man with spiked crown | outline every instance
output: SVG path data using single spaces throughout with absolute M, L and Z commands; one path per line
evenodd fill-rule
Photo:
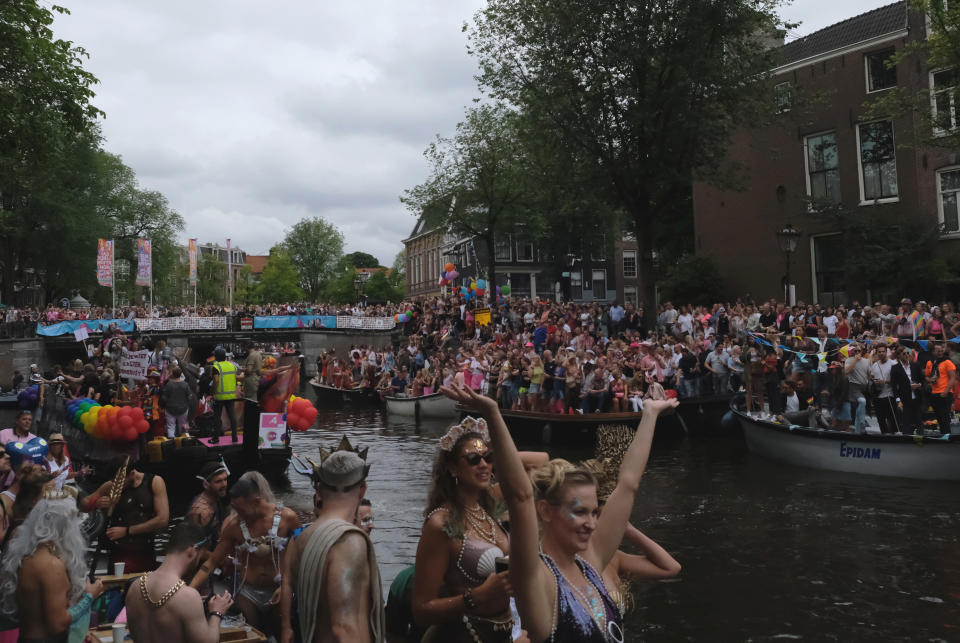
M 320 449 L 320 463 L 312 463 L 311 478 L 322 504 L 316 520 L 288 548 L 281 598 L 282 624 L 282 643 L 293 641 L 314 642 L 347 640 L 361 642 L 380 642 L 384 636 L 384 613 L 380 576 L 372 543 L 365 531 L 355 526 L 354 520 L 366 489 L 366 479 L 370 466 L 366 461 L 368 449 L 358 450 L 344 436 L 335 450 Z

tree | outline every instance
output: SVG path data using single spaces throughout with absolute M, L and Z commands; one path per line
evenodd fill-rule
M 486 249 L 488 268 L 487 281 L 496 285 L 496 261 L 495 244 L 498 238 L 515 231 L 533 237 L 538 233 L 542 220 L 537 210 L 530 207 L 531 175 L 523 148 L 519 144 L 518 117 L 516 113 L 499 104 L 474 107 L 467 111 L 465 121 L 459 123 L 454 138 L 438 138 L 423 152 L 432 167 L 426 182 L 405 191 L 400 200 L 418 216 L 424 216 L 429 224 L 458 235 L 480 239 Z
M 285 302 L 302 301 L 304 294 L 303 290 L 299 287 L 300 276 L 289 255 L 283 246 L 274 246 L 270 251 L 268 260 L 264 268 L 258 288 L 260 298 L 264 301 Z
M 703 255 L 684 255 L 665 269 L 663 277 L 660 282 L 661 296 L 664 301 L 671 301 L 679 305 L 686 304 L 709 304 L 723 299 L 723 285 L 717 264 L 711 257 Z
M 355 303 L 357 299 L 357 274 L 354 268 L 347 266 L 342 266 L 334 278 L 331 278 L 327 283 L 324 292 L 324 299 L 335 304 L 342 304 Z
M 391 302 L 395 303 L 403 300 L 403 290 L 392 284 L 388 278 L 387 273 L 387 269 L 382 269 L 372 274 L 368 280 L 362 285 L 362 295 L 371 303 L 380 303 Z
M 671 215 L 677 201 L 688 196 L 692 178 L 723 184 L 733 182 L 732 166 L 723 162 L 732 131 L 773 111 L 767 72 L 775 66 L 769 38 L 784 26 L 775 12 L 781 0 L 489 0 L 470 31 L 470 47 L 480 64 L 480 84 L 494 98 L 518 107 L 525 125 L 558 156 L 569 153 L 580 156 L 578 167 L 594 168 L 598 193 L 606 196 L 612 208 L 624 214 L 639 246 L 638 270 L 646 308 L 654 310 L 655 294 L 653 230 L 655 222 Z
M 892 68 L 920 63 L 930 70 L 938 70 L 933 75 L 933 87 L 925 90 L 899 85 L 886 91 L 879 97 L 865 104 L 865 118 L 870 120 L 902 117 L 908 115 L 913 126 L 909 139 L 901 139 L 898 143 L 916 146 L 923 145 L 953 149 L 960 147 L 960 131 L 957 111 L 960 101 L 960 5 L 942 0 L 907 0 L 909 9 L 922 13 L 927 17 L 928 38 L 915 38 L 907 42 L 902 49 L 891 56 L 885 64 Z
M 56 14 L 68 13 L 63 7 L 42 5 L 36 0 L 11 0 L 0 4 L 0 177 L 0 259 L 0 296 L 9 300 L 18 282 L 24 282 L 28 273 L 41 277 L 46 288 L 74 282 L 77 260 L 95 247 L 96 234 L 102 232 L 101 222 L 91 221 L 87 210 L 85 227 L 75 219 L 86 203 L 87 177 L 92 169 L 92 153 L 100 143 L 96 119 L 103 113 L 91 104 L 96 78 L 81 67 L 86 51 L 70 42 L 54 39 L 50 26 Z M 86 274 L 93 275 L 89 262 Z
M 198 276 L 197 295 L 199 303 L 208 304 L 224 304 L 226 300 L 227 265 L 213 254 L 201 254 L 198 266 Z
M 311 219 L 304 219 L 295 224 L 283 241 L 283 248 L 291 260 L 299 275 L 299 286 L 314 301 L 318 301 L 327 281 L 332 277 L 343 253 L 343 236 L 336 227 L 318 216 Z
M 345 255 L 342 260 L 344 264 L 357 269 L 364 268 L 376 268 L 381 266 L 378 259 L 372 255 L 364 252 L 353 252 Z

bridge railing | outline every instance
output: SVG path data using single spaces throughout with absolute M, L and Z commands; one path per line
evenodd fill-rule
M 331 329 L 374 330 L 391 330 L 397 326 L 392 317 L 366 317 L 319 315 L 289 315 L 285 316 L 263 316 L 177 317 L 155 318 L 76 320 L 32 325 L 28 323 L 0 324 L 0 337 L 56 337 L 80 333 L 99 334 L 114 325 L 126 334 L 135 331 L 151 332 L 215 331 L 219 330 L 238 331 L 260 330 Z

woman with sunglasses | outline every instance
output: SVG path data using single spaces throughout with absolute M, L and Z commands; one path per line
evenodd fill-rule
M 677 400 L 651 400 L 645 403 L 642 420 L 623 458 L 617 483 L 600 516 L 595 476 L 587 470 L 578 468 L 568 470 L 551 462 L 537 470 L 533 485 L 494 401 L 459 387 L 443 392 L 462 405 L 480 412 L 489 424 L 495 464 L 498 470 L 502 491 L 511 519 L 511 543 L 510 576 L 523 626 L 533 641 L 604 643 L 623 640 L 622 618 L 600 575 L 613 558 L 622 540 L 642 474 L 645 468 L 657 419 L 660 412 L 677 407 Z
M 423 529 L 416 556 L 412 609 L 417 626 L 428 629 L 423 641 L 464 642 L 485 641 L 511 641 L 513 625 L 509 606 L 511 591 L 507 572 L 496 573 L 496 559 L 510 554 L 509 538 L 500 521 L 504 516 L 502 498 L 497 485 L 491 484 L 493 454 L 489 447 L 489 436 L 485 421 L 468 418 L 451 428 L 441 439 L 433 470 L 433 477 Z M 545 453 L 527 453 L 522 456 L 530 466 L 537 466 L 548 458 Z M 496 408 L 496 401 L 484 397 Z

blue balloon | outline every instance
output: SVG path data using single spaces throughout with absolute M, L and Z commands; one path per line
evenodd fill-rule
M 485 289 L 486 285 L 486 284 L 485 280 L 481 279 L 476 280 L 476 285 L 478 289 Z

